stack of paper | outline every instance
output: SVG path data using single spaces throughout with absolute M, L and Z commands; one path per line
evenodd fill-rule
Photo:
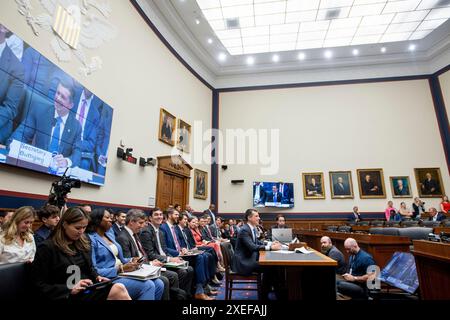
M 144 265 L 141 265 L 140 269 L 130 272 L 128 272 L 120 273 L 119 276 L 132 278 L 140 280 L 145 280 L 154 279 L 160 277 L 161 273 L 161 267 L 154 266 L 146 264 L 142 264 Z
M 174 262 L 168 262 L 164 264 L 164 267 L 168 268 L 183 269 L 187 269 L 189 265 L 188 261 L 183 261 L 178 263 Z
M 309 254 L 315 252 L 311 250 L 308 250 L 304 247 L 300 247 L 302 248 L 296 248 L 294 251 L 297 253 Z

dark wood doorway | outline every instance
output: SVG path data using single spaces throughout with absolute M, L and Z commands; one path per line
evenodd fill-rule
M 189 194 L 190 172 L 193 168 L 180 156 L 166 156 L 162 157 L 158 157 L 158 169 L 156 195 L 156 206 L 164 210 L 170 205 L 180 204 L 184 209 L 189 200 Z

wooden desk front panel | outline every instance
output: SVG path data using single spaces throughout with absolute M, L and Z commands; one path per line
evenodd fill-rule
M 415 257 L 421 295 L 421 298 L 425 300 L 450 300 L 450 244 L 439 243 L 421 240 L 419 241 L 413 241 L 414 245 L 414 249 L 413 253 Z

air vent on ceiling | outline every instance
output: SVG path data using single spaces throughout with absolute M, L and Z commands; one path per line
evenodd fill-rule
M 240 28 L 240 25 L 239 18 L 229 18 L 231 19 L 226 19 L 226 25 L 227 29 L 235 29 Z
M 326 19 L 334 19 L 338 18 L 340 13 L 341 9 L 331 9 L 326 12 Z
M 439 7 L 446 6 L 450 5 L 450 0 L 441 0 L 437 2 L 435 6 L 435 7 Z

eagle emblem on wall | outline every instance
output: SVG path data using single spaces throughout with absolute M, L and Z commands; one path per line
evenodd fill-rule
M 75 56 L 83 65 L 79 68 L 80 74 L 89 75 L 102 68 L 102 59 L 98 56 L 87 57 L 86 49 L 96 49 L 116 37 L 117 32 L 116 28 L 108 21 L 110 17 L 112 10 L 108 0 L 16 0 L 18 7 L 18 11 L 25 17 L 28 24 L 32 29 L 35 35 L 39 36 L 41 30 L 52 32 L 53 36 L 50 44 L 59 61 L 68 62 Z M 35 16 L 31 13 L 35 4 L 40 5 L 45 11 Z

